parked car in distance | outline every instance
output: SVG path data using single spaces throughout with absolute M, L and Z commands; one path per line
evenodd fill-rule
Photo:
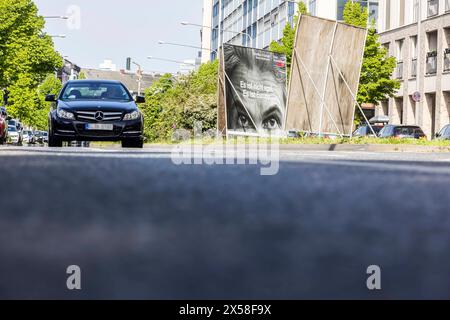
M 8 128 L 8 143 L 11 144 L 19 145 L 20 143 L 20 135 L 16 127 L 12 125 L 9 125 Z
M 379 136 L 381 138 L 388 138 L 411 139 L 425 139 L 427 138 L 425 134 L 422 129 L 418 126 L 398 125 L 387 125 L 380 131 Z
M 380 132 L 384 127 L 383 125 L 372 125 L 372 128 L 376 135 L 374 135 L 369 125 L 364 125 L 362 126 L 361 126 L 353 133 L 353 137 L 377 137 Z
M 8 122 L 8 126 L 14 126 L 16 129 L 16 133 L 17 131 L 19 138 L 19 142 L 16 144 L 18 145 L 22 145 L 23 143 L 23 127 L 19 120 L 13 119 L 9 119 Z
M 450 125 L 447 125 L 443 127 L 440 132 L 436 134 L 435 138 L 437 139 L 444 140 L 450 140 Z
M 23 133 L 23 143 L 25 144 L 29 144 L 31 143 L 32 135 L 32 131 L 26 130 L 24 130 Z
M 44 144 L 48 144 L 49 140 L 48 139 L 48 132 L 42 131 L 42 140 Z
M 34 138 L 33 140 L 35 144 L 43 144 L 43 139 L 42 132 L 39 131 L 35 131 L 34 134 Z
M 6 108 L 2 107 L 0 109 L 0 145 L 5 144 L 7 141 L 8 136 L 8 132 L 7 113 Z
M 29 140 L 29 144 L 35 144 L 37 143 L 36 139 L 37 141 L 36 132 L 34 131 L 29 131 L 30 136 Z

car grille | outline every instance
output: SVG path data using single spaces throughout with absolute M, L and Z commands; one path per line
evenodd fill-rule
M 100 122 L 116 121 L 120 121 L 123 117 L 123 113 L 121 112 L 114 112 L 100 111 L 101 112 L 103 113 L 103 120 L 97 120 L 95 116 L 98 111 L 99 113 L 99 110 L 95 110 L 97 111 L 77 111 L 76 114 L 77 119 L 82 121 L 86 120 Z

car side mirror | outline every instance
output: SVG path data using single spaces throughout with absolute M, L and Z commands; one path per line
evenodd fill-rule
M 136 96 L 135 102 L 138 103 L 145 103 L 146 99 L 145 101 L 145 97 L 141 96 Z
M 439 138 L 441 136 L 440 133 L 436 133 L 435 138 Z
M 55 102 L 56 100 L 56 96 L 54 95 L 46 95 L 45 100 L 45 101 L 50 102 Z

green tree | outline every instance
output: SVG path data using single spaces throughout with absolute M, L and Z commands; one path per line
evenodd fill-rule
M 298 2 L 298 13 L 294 18 L 294 27 L 292 27 L 290 23 L 286 23 L 285 27 L 283 31 L 283 36 L 280 42 L 272 41 L 269 47 L 269 50 L 278 53 L 286 55 L 288 75 L 290 72 L 290 67 L 291 67 L 293 51 L 294 47 L 296 30 L 297 28 L 298 14 L 304 14 L 308 14 L 307 8 L 304 2 Z
M 371 103 L 376 105 L 380 101 L 393 96 L 400 87 L 400 81 L 391 78 L 396 66 L 396 61 L 395 57 L 389 57 L 386 49 L 381 44 L 373 22 L 371 22 L 366 41 L 361 73 L 360 82 L 357 99 L 360 104 L 365 103 Z M 366 8 L 361 8 L 360 4 L 356 2 L 347 2 L 343 12 L 345 22 L 352 25 L 366 28 L 368 25 L 369 16 Z
M 45 96 L 50 94 L 54 95 L 58 95 L 62 88 L 62 84 L 60 80 L 56 78 L 54 74 L 49 74 L 42 83 L 38 86 L 37 91 L 39 102 L 33 110 L 33 114 L 32 119 L 30 125 L 41 130 L 46 130 L 48 127 L 48 114 L 50 110 L 51 103 L 45 101 Z
M 142 108 L 145 121 L 145 135 L 149 141 L 166 140 L 171 138 L 175 129 L 184 129 L 192 131 L 195 122 L 200 121 L 203 125 L 203 129 L 206 130 L 215 128 L 217 116 L 216 112 L 217 108 L 217 92 L 218 60 L 201 65 L 198 70 L 184 76 L 175 77 L 170 74 L 164 75 L 149 88 L 145 91 L 146 103 Z
M 9 111 L 12 116 L 19 118 L 26 124 L 31 123 L 38 100 L 37 87 L 49 73 L 62 66 L 62 57 L 55 51 L 52 39 L 43 33 L 45 21 L 38 13 L 38 9 L 32 0 L 0 0 L 0 88 L 10 90 Z

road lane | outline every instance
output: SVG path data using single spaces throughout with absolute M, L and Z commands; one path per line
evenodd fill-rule
M 279 175 L 263 177 L 258 166 L 211 166 L 205 165 L 175 166 L 170 159 L 170 148 L 150 148 L 142 151 L 91 149 L 32 149 L 2 148 L 0 154 L 0 198 L 0 298 L 155 298 L 159 299 L 236 298 L 443 298 L 450 296 L 450 237 L 449 198 L 450 166 L 448 154 L 386 154 L 355 152 L 282 152 Z M 65 289 L 65 268 L 74 263 L 82 268 L 82 292 L 70 292 Z M 366 289 L 366 268 L 373 264 L 381 265 L 383 290 L 375 293 Z

